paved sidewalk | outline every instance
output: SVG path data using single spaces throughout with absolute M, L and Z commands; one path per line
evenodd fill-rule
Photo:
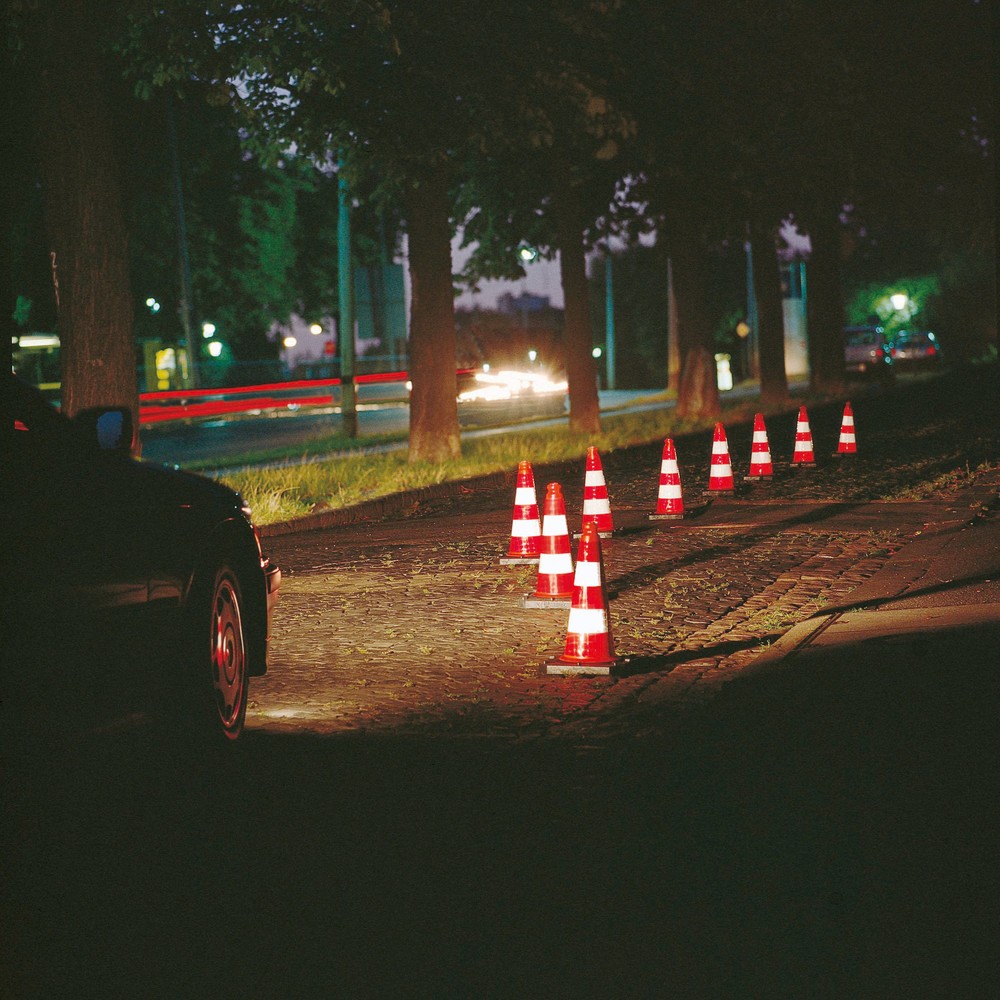
M 727 682 L 803 655 L 805 647 L 870 649 L 874 638 L 933 631 L 945 657 L 955 629 L 970 624 L 964 605 L 978 602 L 975 622 L 993 628 L 1000 619 L 1000 520 L 996 516 L 1000 472 L 933 501 L 860 503 L 761 499 L 713 500 L 682 521 L 650 524 L 643 509 L 626 498 L 615 516 L 621 533 L 604 545 L 609 615 L 621 666 L 610 679 L 544 677 L 542 662 L 561 651 L 566 629 L 565 610 L 524 611 L 519 598 L 533 588 L 535 567 L 500 567 L 497 562 L 510 528 L 510 511 L 476 503 L 477 493 L 506 497 L 509 489 L 489 480 L 464 495 L 458 508 L 447 504 L 447 488 L 411 501 L 444 504 L 443 514 L 286 534 L 274 532 L 268 544 L 285 574 L 269 674 L 251 686 L 250 729 L 311 732 L 436 730 L 522 740 L 561 734 L 577 740 L 634 729 L 637 735 L 716 697 Z

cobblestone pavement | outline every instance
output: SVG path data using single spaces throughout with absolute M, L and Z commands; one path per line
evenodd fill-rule
M 520 598 L 535 588 L 535 567 L 499 565 L 510 534 L 513 486 L 456 486 L 448 496 L 402 500 L 397 514 L 380 521 L 285 534 L 273 529 L 267 547 L 284 572 L 281 600 L 274 624 L 269 674 L 252 685 L 248 727 L 276 731 L 406 731 L 431 725 L 438 731 L 528 739 L 558 732 L 584 739 L 608 727 L 640 725 L 631 709 L 655 704 L 660 715 L 706 699 L 795 623 L 849 602 L 851 593 L 919 532 L 968 519 L 996 500 L 996 488 L 968 490 L 972 470 L 1000 455 L 995 405 L 970 392 L 956 398 L 953 385 L 943 379 L 861 399 L 854 407 L 860 454 L 834 459 L 841 422 L 842 401 L 810 413 L 818 465 L 810 470 L 789 468 L 795 413 L 775 418 L 767 423 L 776 476 L 770 484 L 743 484 L 752 433 L 748 424 L 726 429 L 739 487 L 735 498 L 706 498 L 710 433 L 677 439 L 687 517 L 682 522 L 649 522 L 659 480 L 660 445 L 635 448 L 602 456 L 617 534 L 603 545 L 610 627 L 620 665 L 611 678 L 549 677 L 541 669 L 545 659 L 562 652 L 568 619 L 566 610 L 524 610 Z M 583 461 L 534 471 L 539 501 L 549 480 L 562 482 L 571 530 L 578 526 L 583 476 Z M 932 483 L 924 498 L 908 498 L 917 482 Z

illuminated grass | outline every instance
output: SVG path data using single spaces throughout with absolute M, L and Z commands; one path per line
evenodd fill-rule
M 538 465 L 582 458 L 590 445 L 605 453 L 623 447 L 659 441 L 668 436 L 706 428 L 709 424 L 678 420 L 669 409 L 638 414 L 606 415 L 602 418 L 603 430 L 599 435 L 577 434 L 564 427 L 530 429 L 464 441 L 462 458 L 442 463 L 409 463 L 405 449 L 375 454 L 361 452 L 318 461 L 306 455 L 297 463 L 271 468 L 243 469 L 220 475 L 221 480 L 239 491 L 253 509 L 255 518 L 261 525 L 289 519 L 323 508 L 340 508 L 403 491 L 517 468 L 517 463 L 530 453 L 532 463 Z M 730 418 L 741 419 L 735 410 Z

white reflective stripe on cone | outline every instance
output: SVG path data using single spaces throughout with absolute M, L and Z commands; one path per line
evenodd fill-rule
M 515 506 L 532 506 L 536 505 L 536 495 L 535 490 L 531 487 L 521 486 L 516 489 L 514 502 Z
M 586 608 L 571 608 L 568 621 L 567 632 L 572 634 L 587 635 L 607 634 L 606 610 L 601 608 L 590 609 Z
M 602 585 L 600 568 L 600 564 L 596 562 L 581 562 L 577 564 L 574 582 L 574 587 L 593 587 L 600 588 Z
M 563 513 L 562 515 L 546 515 L 543 520 L 542 527 L 542 533 L 546 536 L 553 536 L 568 535 L 568 525 L 566 517 Z
M 529 519 L 518 519 L 513 521 L 512 526 L 511 535 L 518 538 L 535 537 L 540 535 L 538 524 L 535 519 L 527 518 Z
M 539 559 L 539 575 L 563 575 L 574 571 L 570 552 L 560 553 L 551 553 L 541 552 Z

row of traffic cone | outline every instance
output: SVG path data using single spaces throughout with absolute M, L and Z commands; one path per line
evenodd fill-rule
M 662 456 L 656 510 L 649 516 L 651 520 L 683 518 L 684 509 L 676 450 L 671 438 L 665 440 Z M 723 495 L 735 493 L 735 483 L 724 426 L 717 422 L 714 432 L 708 492 Z M 766 428 L 762 414 L 756 413 L 754 421 L 750 465 L 745 481 L 770 481 L 774 474 Z M 815 467 L 816 463 L 812 435 L 805 406 L 801 407 L 798 414 L 792 463 L 793 468 Z M 850 402 L 846 402 L 836 456 L 852 455 L 857 453 L 853 414 Z
M 538 562 L 542 548 L 544 532 L 539 515 L 533 472 L 529 461 L 520 461 L 518 468 L 511 533 L 507 554 L 500 559 L 502 564 L 533 564 Z M 598 452 L 595 447 L 589 447 L 587 455 L 584 494 L 582 526 L 593 523 L 601 537 L 610 537 L 614 529 L 607 486 Z
M 569 607 L 565 651 L 545 664 L 546 674 L 608 675 L 618 663 L 610 628 L 600 539 L 614 531 L 607 489 L 597 449 L 590 447 L 587 458 L 583 523 L 575 570 L 573 566 L 563 495 L 559 483 L 547 484 L 543 518 L 537 532 L 538 511 L 530 462 L 519 463 L 510 547 L 504 562 L 538 562 L 536 592 L 523 598 L 524 608 Z M 668 438 L 664 445 L 656 510 L 650 519 L 683 518 L 683 501 L 674 442 Z M 733 473 L 722 423 L 715 427 L 709 490 L 733 492 Z M 773 477 L 773 465 L 762 414 L 755 415 L 749 481 Z M 812 437 L 805 406 L 798 413 L 793 465 L 815 465 Z M 845 405 L 837 456 L 857 453 L 850 402 Z
M 564 499 L 560 483 L 552 482 L 546 486 L 543 516 L 539 525 L 534 479 L 530 463 L 525 460 L 519 463 L 510 541 L 507 554 L 500 561 L 505 564 L 538 564 L 535 592 L 524 596 L 522 603 L 525 608 L 569 608 L 565 649 L 562 655 L 546 663 L 546 672 L 552 674 L 608 674 L 616 662 L 609 626 L 600 538 L 612 534 L 613 525 L 606 483 L 597 450 L 591 446 L 587 455 L 583 520 L 575 569 L 573 562 Z

